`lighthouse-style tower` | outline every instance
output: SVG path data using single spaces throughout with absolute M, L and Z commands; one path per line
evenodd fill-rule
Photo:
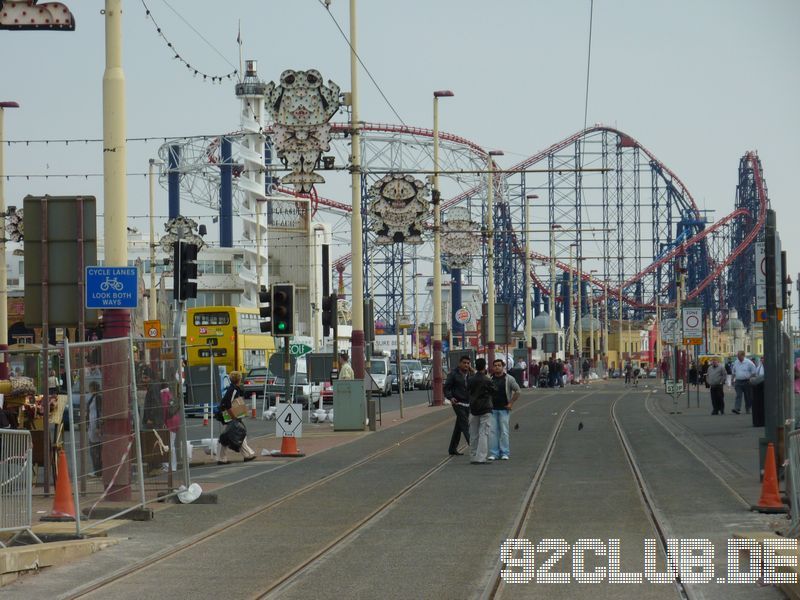
M 266 92 L 266 84 L 257 78 L 257 61 L 247 60 L 244 79 L 236 85 L 236 95 L 241 101 L 241 126 L 246 133 L 241 144 L 239 153 L 244 165 L 244 172 L 239 179 L 239 185 L 244 192 L 240 213 L 243 225 L 243 236 L 246 241 L 244 249 L 244 263 L 240 275 L 244 283 L 243 306 L 258 306 L 258 294 L 259 286 L 268 284 L 266 219 L 262 212 L 262 205 L 266 201 L 264 160 L 265 136 L 263 130 L 264 101 Z

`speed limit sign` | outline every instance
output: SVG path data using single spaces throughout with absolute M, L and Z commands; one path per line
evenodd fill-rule
M 161 345 L 161 324 L 159 320 L 146 320 L 144 323 L 144 330 L 147 340 L 145 344 L 146 348 L 153 348 L 158 349 Z

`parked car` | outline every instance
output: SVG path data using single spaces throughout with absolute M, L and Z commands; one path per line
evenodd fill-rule
M 333 387 L 332 383 L 326 381 L 321 383 L 320 395 L 324 404 L 332 404 L 334 395 L 333 392 Z
M 372 384 L 371 389 L 373 394 L 377 394 L 383 396 L 388 396 L 392 394 L 390 366 L 388 357 L 372 357 L 370 364 L 370 376 L 372 380 Z
M 407 365 L 401 364 L 402 371 L 402 375 L 403 391 L 408 391 L 413 389 L 413 377 L 410 370 Z M 397 375 L 397 364 L 393 362 L 390 366 L 390 370 L 392 377 L 392 390 L 397 390 L 399 393 L 400 387 Z
M 648 373 L 648 377 L 651 378 L 657 378 L 658 373 L 657 369 L 651 369 Z
M 265 391 L 265 387 L 274 383 L 275 377 L 267 367 L 257 367 L 249 370 L 243 380 L 242 386 L 246 397 L 250 397 L 252 393 L 256 393 L 257 398 L 262 398 Z
M 321 386 L 309 382 L 306 373 L 296 373 L 289 378 L 293 386 L 293 402 L 302 404 L 304 409 L 307 409 L 310 403 L 315 402 L 320 396 Z M 276 400 L 279 396 L 281 401 L 285 403 L 285 379 L 282 377 L 276 377 L 273 384 L 267 386 L 267 395 L 270 405 L 276 404 Z
M 402 361 L 402 364 L 408 366 L 411 372 L 412 378 L 413 388 L 420 389 L 425 388 L 426 380 L 424 368 L 420 360 L 407 359 Z

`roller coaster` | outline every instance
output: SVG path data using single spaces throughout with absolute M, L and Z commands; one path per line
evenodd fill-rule
M 443 222 L 452 207 L 467 208 L 474 222 L 486 223 L 487 170 L 493 170 L 496 301 L 510 305 L 514 329 L 520 330 L 524 322 L 524 251 L 527 235 L 531 244 L 531 275 L 536 288 L 534 310 L 538 314 L 540 299 L 546 298 L 565 326 L 569 321 L 567 273 L 572 273 L 573 294 L 592 295 L 595 304 L 626 319 L 642 319 L 659 307 L 675 306 L 677 269 L 684 272 L 684 300 L 703 307 L 717 324 L 722 324 L 733 307 L 747 326 L 755 297 L 754 243 L 762 236 L 769 201 L 761 163 L 756 153 L 748 150 L 739 162 L 734 211 L 710 223 L 681 179 L 633 136 L 614 128 L 597 124 L 576 133 L 505 169 L 491 161 L 488 151 L 472 141 L 444 131 L 439 133 Z M 375 246 L 369 223 L 367 189 L 388 171 L 425 173 L 432 169 L 433 130 L 391 124 L 363 123 L 361 128 L 363 241 L 365 250 L 364 282 L 374 301 L 374 316 L 391 330 L 400 306 L 405 263 L 431 256 L 430 241 L 411 254 L 402 245 Z M 338 218 L 340 240 L 349 239 L 350 204 L 328 198 L 314 191 L 310 195 L 313 209 Z M 334 124 L 332 150 L 346 166 L 350 153 L 349 124 Z M 485 246 L 466 275 L 468 282 L 485 282 L 487 265 Z M 215 171 L 214 145 L 199 154 L 200 171 Z M 333 269 L 346 277 L 351 255 L 345 254 L 334 261 Z M 533 202 L 528 230 L 523 223 L 527 202 Z M 550 281 L 550 260 L 555 261 L 556 281 Z M 553 303 L 549 297 L 552 289 L 558 291 Z M 567 261 L 570 254 L 582 260 Z

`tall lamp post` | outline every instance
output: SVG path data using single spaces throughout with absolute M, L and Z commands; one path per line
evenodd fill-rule
M 494 186 L 493 174 L 494 170 L 494 156 L 503 156 L 503 151 L 493 150 L 488 152 L 487 183 L 486 224 L 487 236 L 487 360 L 489 365 L 493 364 L 495 357 L 495 302 L 494 269 L 494 233 L 493 220 Z
M 448 90 L 440 90 L 433 93 L 433 153 L 434 167 L 433 184 L 434 224 L 433 288 L 433 362 L 432 366 L 433 374 L 433 405 L 438 406 L 443 405 L 442 356 L 442 341 L 441 278 L 441 220 L 439 174 L 439 145 L 438 104 L 439 98 L 455 96 L 453 92 Z
M 593 292 L 590 286 L 588 295 L 589 311 L 590 337 L 590 361 L 592 364 L 592 368 L 596 370 L 596 358 L 595 351 L 596 347 L 595 340 L 595 331 L 594 324 L 595 320 L 593 312 L 595 307 L 594 304 Z M 598 272 L 595 268 L 590 271 L 590 277 Z
M 555 312 L 556 308 L 555 279 L 556 266 L 555 263 L 556 259 L 555 242 L 555 230 L 561 229 L 561 225 L 557 224 L 551 224 L 550 231 L 550 289 L 550 306 L 549 317 L 550 333 L 556 333 L 556 325 Z
M 532 289 L 532 278 L 530 270 L 530 252 L 531 254 L 530 241 L 531 236 L 529 212 L 531 203 L 540 197 L 536 194 L 526 195 L 527 202 L 524 208 L 524 220 L 525 236 L 524 275 L 525 311 L 525 332 L 527 355 L 527 359 L 526 363 L 530 373 L 530 367 L 532 360 L 532 301 L 531 297 Z M 533 386 L 533 382 L 529 382 L 529 386 Z
M 568 281 L 568 307 L 571 314 L 570 324 L 567 332 L 568 336 L 566 346 L 567 355 L 571 357 L 575 363 L 575 348 L 574 344 L 576 315 L 576 311 L 574 310 L 573 293 L 574 280 L 573 271 L 573 248 L 577 248 L 578 244 L 575 242 L 569 245 Z M 573 373 L 575 373 L 575 365 L 573 363 Z
M 356 379 L 364 379 L 365 371 L 364 308 L 363 253 L 362 240 L 361 187 L 360 125 L 358 107 L 358 66 L 357 41 L 356 0 L 350 0 L 349 7 L 350 57 L 351 89 L 351 188 L 352 192 L 351 201 L 352 206 L 351 219 L 351 247 L 352 251 L 351 268 L 351 284 L 352 290 L 351 305 L 352 329 L 351 340 L 354 375 Z
M 4 113 L 6 108 L 18 108 L 19 104 L 14 101 L 2 101 L 0 105 L 0 356 L 0 379 L 8 379 L 9 373 L 7 352 L 8 348 L 8 299 L 6 264 L 6 251 L 5 232 L 6 208 L 4 186 Z

